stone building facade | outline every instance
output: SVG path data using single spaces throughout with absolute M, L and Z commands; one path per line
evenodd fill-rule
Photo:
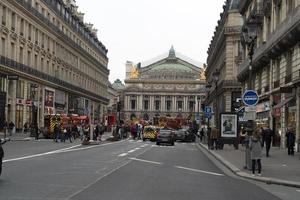
M 223 12 L 220 14 L 221 18 L 218 22 L 210 45 L 207 52 L 208 53 L 207 62 L 206 74 L 208 94 L 205 104 L 212 106 L 214 114 L 212 115 L 211 126 L 219 126 L 220 113 L 225 112 L 236 112 L 240 106 L 241 94 L 241 85 L 238 81 L 237 76 L 238 66 L 242 61 L 242 50 L 240 41 L 240 37 L 243 21 L 242 17 L 239 12 L 239 0 L 227 0 L 223 8 Z
M 152 120 L 154 116 L 166 116 L 175 117 L 180 116 L 184 118 L 191 118 L 197 116 L 200 112 L 201 103 L 204 99 L 205 93 L 205 78 L 203 65 L 194 64 L 188 59 L 176 53 L 172 46 L 168 55 L 163 56 L 158 60 L 153 61 L 147 64 L 143 65 L 139 63 L 135 67 L 132 62 L 126 62 L 126 74 L 124 94 L 124 114 L 125 119 L 130 119 L 135 118 L 147 120 Z
M 0 103 L 0 115 L 7 117 L 1 119 L 1 127 L 5 120 L 14 122 L 17 129 L 21 129 L 25 122 L 32 122 L 32 113 L 37 113 L 39 127 L 43 126 L 44 115 L 51 114 L 67 114 L 90 115 L 95 120 L 101 120 L 103 113 L 108 102 L 107 95 L 108 79 L 109 71 L 107 67 L 108 60 L 107 55 L 107 50 L 103 44 L 97 39 L 97 30 L 93 28 L 92 24 L 85 24 L 83 21 L 83 13 L 78 12 L 74 0 L 2 0 L 0 3 L 0 57 L 0 90 L 1 94 Z
M 252 66 L 253 75 L 251 80 L 249 80 L 249 61 L 247 58 L 248 51 L 244 42 L 244 55 L 245 61 L 239 66 L 238 73 L 238 77 L 242 84 L 243 90 L 247 89 L 250 81 L 259 95 L 260 101 L 256 109 L 257 114 L 256 119 L 258 124 L 263 125 L 270 125 L 277 135 L 281 136 L 281 145 L 284 146 L 284 138 L 287 128 L 293 128 L 296 133 L 297 144 L 299 144 L 300 126 L 300 49 L 299 41 L 300 29 L 300 0 L 243 0 L 240 6 L 240 11 L 244 19 L 244 25 L 245 29 L 250 26 L 255 26 L 257 31 L 257 37 L 255 44 Z

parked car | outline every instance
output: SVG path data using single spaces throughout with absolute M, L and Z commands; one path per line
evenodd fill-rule
M 152 126 L 145 126 L 143 132 L 143 141 L 145 141 L 147 139 L 152 140 L 150 141 L 155 141 L 157 137 L 157 134 L 156 127 Z
M 195 134 L 194 135 L 190 129 L 180 129 L 176 131 L 175 132 L 175 139 L 176 141 L 189 142 L 195 142 L 196 137 Z
M 185 139 L 185 137 L 187 129 L 178 129 L 180 130 L 176 130 L 175 133 L 175 141 L 184 141 Z
M 169 144 L 173 146 L 175 141 L 175 135 L 174 137 L 175 133 L 174 130 L 166 128 L 161 128 L 163 129 L 159 129 L 157 133 L 157 137 L 156 144 L 159 145 L 162 143 L 164 143 Z

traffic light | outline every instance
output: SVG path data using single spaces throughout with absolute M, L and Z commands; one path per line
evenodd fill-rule
M 117 105 L 117 112 L 120 112 L 122 107 L 121 102 L 118 102 Z

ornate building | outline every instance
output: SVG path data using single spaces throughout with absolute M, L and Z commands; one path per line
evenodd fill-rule
M 107 55 L 107 50 L 103 44 L 97 39 L 97 30 L 92 27 L 92 24 L 85 24 L 83 21 L 83 13 L 78 12 L 74 0 L 2 0 L 0 3 L 0 57 L 0 116 L 6 116 L 6 121 L 11 121 L 15 123 L 17 129 L 22 128 L 25 122 L 31 123 L 34 115 L 37 119 L 38 126 L 43 126 L 44 120 L 44 115 L 61 113 L 68 114 L 90 115 L 95 120 L 101 120 L 103 113 L 108 102 L 107 96 L 108 77 L 109 71 L 107 67 L 108 60 Z M 5 118 L 1 117 L 0 129 L 3 125 Z
M 242 84 L 243 91 L 249 87 L 250 82 L 252 87 L 259 93 L 260 101 L 256 108 L 256 119 L 258 124 L 263 125 L 269 125 L 274 130 L 276 134 L 281 136 L 282 147 L 285 143 L 284 138 L 287 128 L 293 128 L 296 133 L 297 146 L 299 145 L 300 127 L 300 49 L 299 41 L 300 29 L 300 0 L 242 0 L 240 6 L 240 11 L 244 19 L 244 30 L 250 32 L 254 32 L 257 38 L 254 42 L 254 52 L 252 62 L 252 69 L 249 68 L 250 64 L 248 57 L 248 49 L 245 41 L 243 41 L 244 49 L 244 57 L 245 61 L 239 66 L 238 77 Z M 249 76 L 250 73 L 254 75 Z
M 213 107 L 214 114 L 211 121 L 213 126 L 219 126 L 219 115 L 223 112 L 236 112 L 240 106 L 241 94 L 241 84 L 238 82 L 237 77 L 238 66 L 242 61 L 242 50 L 240 41 L 240 37 L 243 21 L 238 9 L 240 0 L 227 0 L 223 8 L 223 13 L 220 14 L 221 18 L 218 22 L 210 45 L 208 51 L 206 74 L 208 94 L 205 104 Z
M 132 62 L 126 62 L 126 74 L 124 96 L 124 109 L 125 119 L 136 118 L 150 120 L 155 116 L 169 116 L 174 117 L 178 116 L 187 117 L 195 117 L 200 111 L 200 107 L 201 103 L 204 99 L 205 91 L 205 78 L 203 65 L 199 64 L 194 64 L 191 60 L 180 55 L 179 53 L 177 56 L 173 47 L 169 50 L 169 54 L 159 59 L 143 65 L 139 63 L 135 67 Z

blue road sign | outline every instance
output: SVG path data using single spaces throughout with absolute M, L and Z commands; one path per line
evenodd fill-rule
M 254 106 L 258 103 L 259 99 L 259 97 L 256 91 L 254 90 L 246 90 L 243 95 L 242 98 L 243 103 L 248 106 Z
M 205 110 L 204 108 L 205 113 L 205 117 L 210 119 L 212 115 L 212 107 L 210 106 L 205 106 Z

